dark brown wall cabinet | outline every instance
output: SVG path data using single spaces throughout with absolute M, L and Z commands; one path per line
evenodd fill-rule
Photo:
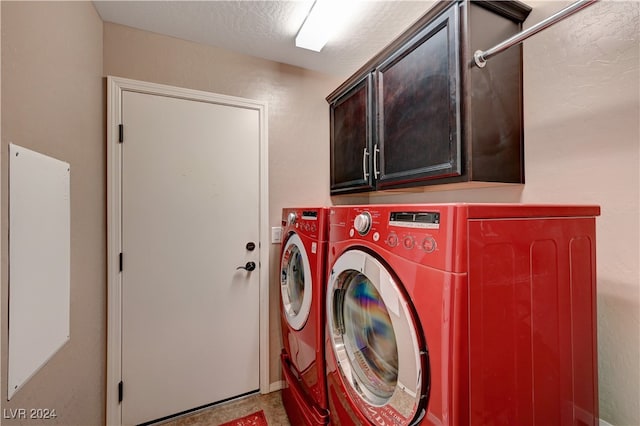
M 402 187 L 470 181 L 524 183 L 522 104 L 522 52 L 519 46 L 491 59 L 483 70 L 472 65 L 474 50 L 489 48 L 521 30 L 521 23 L 532 9 L 519 2 L 492 2 L 446 1 L 437 4 L 423 17 L 329 96 L 331 133 L 331 194 L 379 190 Z

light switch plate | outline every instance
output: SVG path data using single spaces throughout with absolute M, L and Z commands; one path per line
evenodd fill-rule
M 271 242 L 272 244 L 276 244 L 281 243 L 282 237 L 282 228 L 280 227 L 272 227 L 271 230 Z

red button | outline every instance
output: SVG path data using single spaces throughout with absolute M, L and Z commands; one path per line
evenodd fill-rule
M 408 236 L 404 238 L 403 242 L 403 246 L 407 249 L 412 249 L 414 246 L 415 242 L 413 237 L 412 236 Z
M 436 248 L 437 244 L 434 238 L 429 236 L 430 237 L 425 237 L 425 238 L 422 243 L 422 248 L 425 252 L 429 253 L 433 252 Z

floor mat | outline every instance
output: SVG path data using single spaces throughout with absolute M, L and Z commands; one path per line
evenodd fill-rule
M 221 426 L 268 426 L 264 413 L 261 409 L 260 411 L 245 416 L 220 425 Z

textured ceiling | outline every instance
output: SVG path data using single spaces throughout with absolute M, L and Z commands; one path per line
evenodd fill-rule
M 343 77 L 348 77 L 433 6 L 434 1 L 374 0 L 357 1 L 351 0 L 342 0 L 356 3 L 354 15 L 347 26 L 340 31 L 319 53 L 295 47 L 294 39 L 314 0 L 293 1 L 94 1 L 97 11 L 105 22 L 111 22 L 239 52 L 250 55 Z

